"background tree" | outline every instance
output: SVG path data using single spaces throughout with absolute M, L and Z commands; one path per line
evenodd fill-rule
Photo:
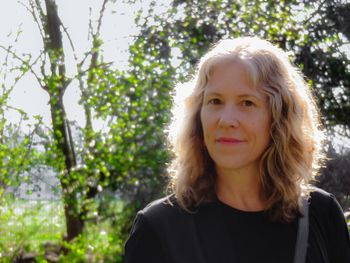
M 163 88 L 163 83 L 155 80 L 171 76 L 171 72 L 160 73 L 151 78 L 147 75 L 147 70 L 153 70 L 157 67 L 162 68 L 162 64 L 153 63 L 147 66 L 143 58 L 134 56 L 134 64 L 142 70 L 133 69 L 128 72 L 122 72 L 112 68 L 111 64 L 103 61 L 100 34 L 103 16 L 108 0 L 103 1 L 96 27 L 90 26 L 90 33 L 92 41 L 91 48 L 79 62 L 75 55 L 77 63 L 77 75 L 68 77 L 66 73 L 65 55 L 62 32 L 66 35 L 74 54 L 75 49 L 68 33 L 60 19 L 55 0 L 46 0 L 44 6 L 38 1 L 29 1 L 30 5 L 29 9 L 41 32 L 44 45 L 41 61 L 41 76 L 31 68 L 41 86 L 49 95 L 52 120 L 52 136 L 54 140 L 52 145 L 55 161 L 51 163 L 60 175 L 61 185 L 67 225 L 67 239 L 71 240 L 82 232 L 92 201 L 97 195 L 101 196 L 104 189 L 116 191 L 128 197 L 134 196 L 141 206 L 146 202 L 145 197 L 154 198 L 159 192 L 160 182 L 152 174 L 161 174 L 167 159 L 167 153 L 163 144 L 163 127 L 167 121 L 167 114 L 162 114 L 168 107 L 169 102 L 167 90 Z M 84 109 L 86 122 L 85 127 L 79 129 L 82 136 L 82 145 L 76 145 L 73 139 L 72 126 L 67 118 L 63 102 L 64 92 L 74 79 L 78 80 L 82 96 L 80 102 Z M 95 131 L 92 124 L 94 118 L 103 120 L 107 125 L 104 131 Z M 45 62 L 49 63 L 49 71 L 45 70 Z
M 310 14 L 303 20 L 305 35 L 304 40 L 296 46 L 296 63 L 300 65 L 304 73 L 312 82 L 324 119 L 324 123 L 329 131 L 335 133 L 340 133 L 344 136 L 350 137 L 349 131 L 350 125 L 349 119 L 350 107 L 349 101 L 350 91 L 350 67 L 349 52 L 347 55 L 345 52 L 350 40 L 350 29 L 349 25 L 350 5 L 347 1 L 338 0 L 332 1 L 327 0 L 325 1 L 302 1 L 301 5 Z
M 115 235 L 126 233 L 119 229 L 125 225 L 129 225 L 135 209 L 142 206 L 151 199 L 160 196 L 164 182 L 163 172 L 169 156 L 164 141 L 164 129 L 169 117 L 167 110 L 170 104 L 170 99 L 167 87 L 173 72 L 161 72 L 165 66 L 161 63 L 146 62 L 143 57 L 135 52 L 130 61 L 135 67 L 125 71 L 117 70 L 113 64 L 103 60 L 103 42 L 100 38 L 100 30 L 102 26 L 103 15 L 109 2 L 104 0 L 96 24 L 90 23 L 91 48 L 81 58 L 76 55 L 74 43 L 60 18 L 59 10 L 54 0 L 30 0 L 24 5 L 31 14 L 39 29 L 43 43 L 43 48 L 38 57 L 33 59 L 30 54 L 23 57 L 10 48 L 2 47 L 3 51 L 12 56 L 23 68 L 23 74 L 29 73 L 36 79 L 39 86 L 48 93 L 52 126 L 45 128 L 41 125 L 37 135 L 41 138 L 44 151 L 42 162 L 48 167 L 54 169 L 60 180 L 65 215 L 67 240 L 79 239 L 87 223 L 102 224 L 104 219 L 110 219 L 116 230 Z M 68 120 L 63 100 L 66 89 L 74 83 L 78 83 L 81 93 L 80 103 L 84 110 L 86 123 L 83 128 Z M 72 51 L 76 65 L 76 72 L 72 75 L 66 74 L 68 49 Z M 121 198 L 124 212 L 116 214 L 116 210 L 112 207 L 115 203 L 115 193 Z M 93 123 L 97 119 L 102 120 L 105 129 L 95 129 Z M 147 73 L 157 68 L 159 72 L 151 77 Z M 10 177 L 14 175 L 7 165 L 4 169 Z M 123 239 L 117 235 L 116 240 L 121 247 Z M 74 244 L 67 243 L 66 247 L 74 251 Z M 0 153 L 5 153 L 10 149 L 2 147 Z M 112 202 L 108 202 L 108 196 L 112 196 Z M 12 158 L 18 162 L 21 158 Z M 28 140 L 32 142 L 31 138 L 25 141 L 27 146 Z M 127 201 L 133 205 L 128 207 Z M 64 41 L 70 45 L 63 45 Z M 20 172 L 25 172 L 21 167 Z
M 14 55 L 14 47 L 12 46 L 6 48 L 0 45 L 0 48 L 9 50 L 5 55 L 5 59 L 0 68 L 1 87 L 0 92 L 0 204 L 4 201 L 4 197 L 5 191 L 8 186 L 18 186 L 22 179 L 20 176 L 24 171 L 28 171 L 36 162 L 34 157 L 36 153 L 33 140 L 37 127 L 40 121 L 32 126 L 26 133 L 23 130 L 23 122 L 29 118 L 24 111 L 9 106 L 8 102 L 10 94 L 21 78 L 27 73 L 28 69 L 27 67 L 28 61 L 21 65 L 14 65 L 10 62 Z M 9 122 L 6 117 L 6 113 L 10 113 L 19 115 L 19 121 L 15 124 Z M 18 40 L 19 32 L 17 32 L 14 40 L 15 44 Z M 15 77 L 11 77 L 13 72 L 17 75 Z
M 321 173 L 316 185 L 334 194 L 337 199 L 345 210 L 348 210 L 350 206 L 350 179 L 349 175 L 350 155 L 349 151 L 341 153 L 336 152 L 333 147 L 330 147 L 328 151 L 328 159 L 327 166 L 323 168 Z

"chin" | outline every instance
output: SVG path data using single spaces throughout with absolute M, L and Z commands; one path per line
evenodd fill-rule
M 231 159 L 224 158 L 222 158 L 216 161 L 215 159 L 214 161 L 216 165 L 216 169 L 223 170 L 227 170 L 236 171 L 247 168 L 252 168 L 257 169 L 259 165 L 259 162 L 255 160 L 248 160 L 229 158 Z

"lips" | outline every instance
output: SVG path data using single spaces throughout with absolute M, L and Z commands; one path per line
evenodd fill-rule
M 215 141 L 222 144 L 237 144 L 245 142 L 244 140 L 236 139 L 237 138 L 225 137 L 220 137 Z

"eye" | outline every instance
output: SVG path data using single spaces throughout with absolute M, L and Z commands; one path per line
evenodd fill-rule
M 219 99 L 217 98 L 213 98 L 209 100 L 208 103 L 209 104 L 218 105 L 222 104 L 222 101 Z
M 243 102 L 242 100 L 242 105 L 246 107 L 251 107 L 255 105 L 253 101 L 249 100 L 244 100 Z

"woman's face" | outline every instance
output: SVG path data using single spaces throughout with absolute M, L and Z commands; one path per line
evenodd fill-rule
M 223 172 L 238 171 L 242 169 L 252 169 L 257 171 L 260 159 L 263 153 L 266 149 L 270 140 L 270 129 L 271 117 L 266 96 L 258 88 L 254 88 L 248 80 L 244 67 L 238 62 L 226 62 L 226 63 L 215 66 L 210 76 L 210 79 L 205 89 L 200 116 L 203 130 L 205 146 L 216 165 L 217 173 Z

